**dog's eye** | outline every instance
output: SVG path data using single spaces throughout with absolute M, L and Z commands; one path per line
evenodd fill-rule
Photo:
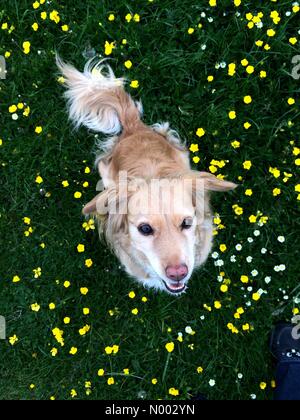
M 152 227 L 148 224 L 145 223 L 138 226 L 138 228 L 139 232 L 146 236 L 154 234 L 152 233 L 154 232 Z
M 185 218 L 182 223 L 181 226 L 182 231 L 184 229 L 188 229 L 192 226 L 193 222 L 193 219 L 190 217 L 186 218 Z

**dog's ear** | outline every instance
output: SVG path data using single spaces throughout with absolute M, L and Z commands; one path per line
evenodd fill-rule
M 203 186 L 205 191 L 227 191 L 235 189 L 238 186 L 235 183 L 217 178 L 217 177 L 212 174 L 207 172 L 191 171 L 191 173 L 187 176 L 193 178 L 191 179 L 199 180 L 203 182 Z
M 128 201 L 132 194 L 132 192 L 128 191 L 127 184 L 120 183 L 117 187 L 113 186 L 96 195 L 90 202 L 85 205 L 82 211 L 84 215 L 93 215 L 98 217 L 98 219 L 106 220 L 107 224 L 107 230 L 112 233 L 122 230 L 126 230 L 128 209 Z
M 83 214 L 87 216 L 88 215 L 94 215 L 96 214 L 104 216 L 108 213 L 108 202 L 110 194 L 110 191 L 107 189 L 100 193 L 95 196 L 90 202 L 85 205 L 82 211 Z

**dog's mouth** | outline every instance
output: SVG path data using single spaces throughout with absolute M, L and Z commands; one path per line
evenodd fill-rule
M 163 280 L 163 282 L 165 286 L 168 291 L 175 294 L 183 292 L 186 287 L 186 284 L 184 282 L 170 283 Z

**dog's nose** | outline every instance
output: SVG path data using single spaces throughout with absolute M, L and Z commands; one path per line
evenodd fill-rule
M 179 281 L 186 277 L 186 276 L 188 273 L 188 268 L 186 264 L 179 264 L 181 265 L 168 266 L 165 271 L 166 271 L 166 276 L 170 279 L 175 281 Z

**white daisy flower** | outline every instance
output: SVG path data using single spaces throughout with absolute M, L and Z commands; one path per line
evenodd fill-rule
M 214 379 L 210 379 L 209 381 L 209 385 L 212 387 L 214 387 L 216 382 L 215 381 Z
M 278 236 L 277 238 L 278 242 L 282 243 L 285 242 L 285 237 L 283 236 Z
M 260 235 L 260 231 L 259 230 L 255 230 L 253 233 L 255 237 L 256 235 L 256 237 Z
M 294 299 L 294 303 L 298 305 L 300 302 L 300 297 L 295 297 Z
M 251 271 L 251 275 L 254 277 L 256 277 L 258 275 L 258 271 L 255 269 Z
M 233 254 L 230 258 L 231 263 L 232 262 L 236 262 L 236 256 L 234 255 Z
M 268 251 L 267 250 L 266 248 L 262 248 L 261 251 L 262 254 L 264 254 Z
M 212 254 L 212 258 L 215 259 L 217 259 L 219 255 L 218 252 L 213 252 Z
M 261 287 L 260 289 L 259 288 L 257 292 L 260 296 L 268 292 L 264 291 Z
M 185 329 L 185 332 L 188 334 L 192 334 L 193 333 L 193 329 L 189 326 L 188 325 Z
M 252 256 L 248 256 L 246 259 L 247 262 L 250 263 L 252 262 L 253 258 Z
M 271 282 L 271 277 L 270 276 L 266 276 L 264 279 L 265 283 L 268 284 Z
M 247 240 L 249 243 L 253 243 L 253 241 L 254 241 L 252 237 L 248 237 Z
M 241 244 L 237 244 L 235 247 L 235 248 L 237 251 L 241 251 L 242 249 L 242 245 Z

